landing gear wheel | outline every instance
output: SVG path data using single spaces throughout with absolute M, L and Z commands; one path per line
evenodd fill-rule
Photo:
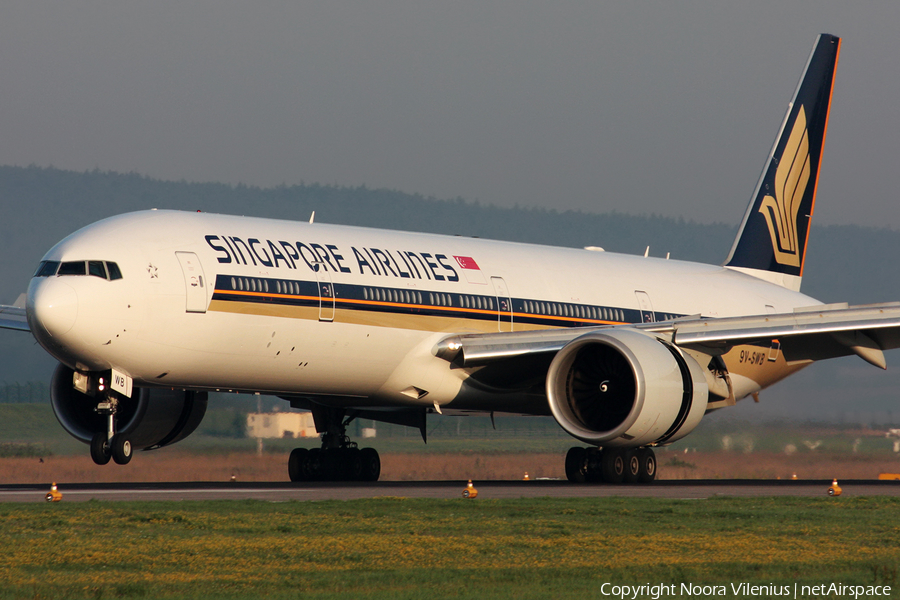
M 639 482 L 641 464 L 636 450 L 630 450 L 623 453 L 624 465 L 624 482 L 631 484 Z
M 112 458 L 116 464 L 124 465 L 129 463 L 133 455 L 133 449 L 131 443 L 122 434 L 116 434 L 109 443 Z
M 625 457 L 622 451 L 612 448 L 607 448 L 602 451 L 601 464 L 601 470 L 603 481 L 614 484 L 618 484 L 623 482 L 625 471 Z
M 305 480 L 310 481 L 318 481 L 323 479 L 323 468 L 321 456 L 322 456 L 322 450 L 318 448 L 314 448 L 309 450 L 303 465 L 303 471 Z
M 638 481 L 642 483 L 648 483 L 654 481 L 657 473 L 657 464 L 654 451 L 650 448 L 641 448 L 636 451 L 640 466 Z
M 107 435 L 105 432 L 95 433 L 91 441 L 90 448 L 91 459 L 98 465 L 105 465 L 109 463 L 111 456 L 110 448 L 107 442 Z
M 363 464 L 361 456 L 361 451 L 357 448 L 347 448 L 342 450 L 342 471 L 345 479 L 351 481 L 359 481 L 363 480 Z M 380 460 L 379 462 L 379 473 L 380 471 Z
M 582 447 L 573 447 L 568 450 L 565 461 L 565 471 L 568 481 L 576 483 L 585 483 L 587 474 L 587 464 L 586 460 L 587 456 L 586 449 Z
M 379 479 L 381 467 L 380 458 L 377 451 L 372 448 L 365 448 L 359 451 L 359 457 L 361 464 L 361 469 L 360 480 L 363 481 L 373 482 Z
M 300 482 L 309 479 L 306 475 L 307 470 L 305 464 L 308 458 L 309 449 L 303 448 L 294 448 L 290 454 L 288 464 L 288 470 L 290 481 L 295 482 Z

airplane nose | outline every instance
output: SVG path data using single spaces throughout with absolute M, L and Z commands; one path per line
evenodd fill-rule
M 32 332 L 42 331 L 51 337 L 58 337 L 65 334 L 71 330 L 75 323 L 78 310 L 78 299 L 75 290 L 65 282 L 53 277 L 49 277 L 32 286 L 27 297 L 26 313 L 28 322 Z

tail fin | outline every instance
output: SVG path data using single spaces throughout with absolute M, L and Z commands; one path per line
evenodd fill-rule
M 840 38 L 827 34 L 820 34 L 816 41 L 764 168 L 725 265 L 796 291 L 800 288 L 810 222 L 814 208 L 816 191 L 840 46 Z

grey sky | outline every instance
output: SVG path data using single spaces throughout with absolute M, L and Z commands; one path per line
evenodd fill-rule
M 855 223 L 899 228 L 900 130 L 900 2 L 819 2 L 753 1 L 635 2 L 490 0 L 439 2 L 417 0 L 234 2 L 221 0 L 85 1 L 47 2 L 14 0 L 0 4 L 0 164 L 133 171 L 159 178 L 271 185 L 304 181 L 393 188 L 445 198 L 458 196 L 487 203 L 681 216 L 704 222 L 738 223 L 816 34 L 824 30 L 844 38 L 817 206 L 818 223 Z

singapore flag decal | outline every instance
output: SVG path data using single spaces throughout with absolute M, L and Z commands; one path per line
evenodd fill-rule
M 459 256 L 453 256 L 462 269 L 481 270 L 473 258 L 469 257 Z
M 472 257 L 462 256 L 455 256 L 453 257 L 461 268 L 466 278 L 469 283 L 486 285 L 486 281 L 482 272 L 476 261 Z

